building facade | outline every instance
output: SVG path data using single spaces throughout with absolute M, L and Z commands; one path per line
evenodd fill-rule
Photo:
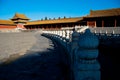
M 18 14 L 17 12 L 11 20 L 0 20 L 0 30 L 3 29 L 13 29 L 18 28 L 31 30 L 36 29 L 59 29 L 67 27 L 82 26 L 97 27 L 120 27 L 120 8 L 115 8 L 115 9 L 99 10 L 92 10 L 89 12 L 91 13 L 85 16 L 79 17 L 73 17 L 69 18 L 63 17 L 65 18 L 60 18 L 60 17 L 57 19 L 53 18 L 55 19 L 47 19 L 47 16 L 43 21 L 43 19 L 35 21 L 28 21 L 31 20 L 24 15 L 25 14 Z
M 89 15 L 85 17 L 84 16 L 84 21 L 87 21 L 87 25 L 89 26 L 98 27 L 119 27 L 120 25 L 120 8 L 116 8 L 118 9 L 114 9 L 102 10 L 97 10 L 95 11 L 91 10 Z

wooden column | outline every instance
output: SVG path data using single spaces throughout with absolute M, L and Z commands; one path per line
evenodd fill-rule
M 38 26 L 36 24 L 36 29 L 38 29 Z
M 35 28 L 35 26 L 33 26 L 33 31 Z
M 37 29 L 36 28 L 36 26 L 34 26 L 33 30 Z
M 88 21 L 87 22 L 87 26 L 89 26 Z
M 38 24 L 38 29 L 40 29 L 40 26 Z
M 47 24 L 46 26 L 45 24 L 47 30 L 48 29 L 49 29 Z
M 104 27 L 104 20 L 102 20 L 102 27 Z
M 95 22 L 95 28 L 96 26 L 96 20 Z
M 53 29 L 53 24 L 51 24 L 51 29 Z
M 75 26 L 73 22 L 72 27 L 74 27 Z
M 37 26 L 37 29 L 39 29 L 39 26 Z
M 67 23 L 66 26 L 67 27 L 69 27 Z
M 117 25 L 117 20 L 115 18 L 115 23 L 114 27 L 118 26 Z
M 57 25 L 56 23 L 55 29 L 60 26 L 58 24 Z
M 40 26 L 43 30 L 44 29 L 42 25 Z
M 60 26 L 61 29 L 63 27 L 61 23 Z
M 32 26 L 30 26 L 30 31 L 32 28 Z
M 58 26 L 55 28 L 57 29 L 61 27 L 61 25 L 59 23 Z

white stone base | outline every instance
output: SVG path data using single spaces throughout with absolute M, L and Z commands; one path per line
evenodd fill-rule
M 15 32 L 22 32 L 20 30 L 16 29 L 4 29 L 0 30 L 0 32 L 4 33 Z

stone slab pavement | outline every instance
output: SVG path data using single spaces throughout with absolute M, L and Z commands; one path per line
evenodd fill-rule
M 31 48 L 27 50 L 25 54 L 14 60 L 6 62 L 6 63 L 0 65 L 0 80 L 68 80 L 69 78 L 69 69 L 68 65 L 63 62 L 68 60 L 67 59 L 65 54 L 66 54 L 64 50 L 59 44 L 54 41 L 48 39 L 42 36 L 37 32 L 38 33 L 34 32 L 36 33 L 33 33 L 36 39 L 36 41 L 32 46 Z

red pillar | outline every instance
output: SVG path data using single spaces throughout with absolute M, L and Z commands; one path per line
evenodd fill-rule
M 104 27 L 104 20 L 102 20 L 102 27 Z
M 118 26 L 117 25 L 117 20 L 115 18 L 115 26 L 114 27 Z

